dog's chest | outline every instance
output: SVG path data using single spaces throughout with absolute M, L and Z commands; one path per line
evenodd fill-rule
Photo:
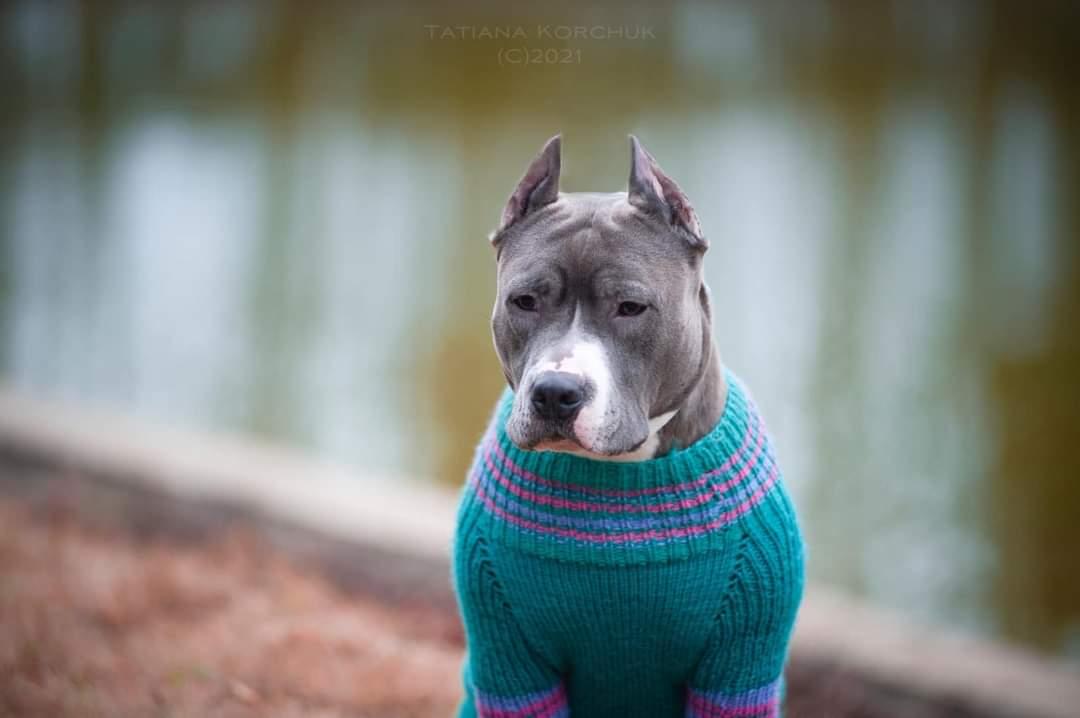
M 572 710 L 584 715 L 657 717 L 681 715 L 687 681 L 713 633 L 716 613 L 730 576 L 734 557 L 722 551 L 672 563 L 617 566 L 570 564 L 502 548 L 495 556 L 507 601 L 533 648 L 565 677 Z
M 611 673 L 613 679 L 620 680 L 640 669 L 675 682 L 684 680 L 708 639 L 732 568 L 733 556 L 725 551 L 706 554 L 671 563 L 610 566 L 566 563 L 509 550 L 500 552 L 498 563 L 507 597 L 518 621 L 549 658 L 573 672 L 583 671 L 595 675 Z

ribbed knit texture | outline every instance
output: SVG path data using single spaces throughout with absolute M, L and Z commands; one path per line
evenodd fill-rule
M 597 461 L 561 453 L 521 451 L 504 432 L 513 397 L 507 390 L 479 447 L 461 501 L 454 550 L 454 578 L 466 632 L 468 653 L 464 674 L 466 697 L 459 716 L 612 718 L 696 716 L 702 718 L 755 718 L 780 715 L 783 664 L 803 585 L 803 549 L 793 508 L 785 491 L 765 427 L 744 387 L 727 371 L 728 398 L 717 427 L 693 445 L 649 461 L 630 463 Z

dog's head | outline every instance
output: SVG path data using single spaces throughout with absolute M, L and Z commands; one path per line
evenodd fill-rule
M 561 141 L 557 136 L 546 143 L 510 197 L 492 241 L 497 251 L 497 293 L 492 320 L 495 346 L 506 377 L 516 394 L 507 427 L 508 436 L 523 449 L 566 451 L 611 459 L 648 459 L 656 448 L 656 433 L 674 415 L 702 376 L 711 341 L 708 291 L 703 278 L 703 255 L 708 245 L 691 204 L 675 182 L 664 173 L 635 137 L 631 137 L 631 168 L 627 193 L 560 193 Z

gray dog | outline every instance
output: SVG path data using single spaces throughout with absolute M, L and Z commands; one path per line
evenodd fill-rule
M 469 645 L 461 716 L 643 716 L 757 717 L 779 715 L 787 646 L 803 585 L 803 551 L 798 526 L 762 421 L 747 390 L 721 363 L 711 338 L 711 308 L 702 262 L 708 243 L 688 198 L 633 136 L 627 193 L 560 193 L 561 142 L 558 136 L 547 143 L 513 191 L 491 240 L 497 252 L 498 286 L 492 324 L 496 349 L 509 385 L 478 450 L 462 500 L 455 543 L 455 582 Z

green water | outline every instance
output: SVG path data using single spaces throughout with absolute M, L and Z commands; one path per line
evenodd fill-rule
M 690 195 L 713 245 L 706 268 L 717 308 L 716 335 L 725 361 L 747 380 L 770 422 L 809 539 L 811 575 L 926 621 L 1022 643 L 1080 660 L 1080 459 L 1074 449 L 1080 425 L 1080 202 L 1080 108 L 1074 75 L 1080 56 L 1077 12 L 1067 3 L 1016 8 L 1003 3 L 642 4 L 623 9 L 554 3 L 528 12 L 379 4 L 265 5 L 57 3 L 5 3 L 0 68 L 6 99 L 0 114 L 0 366 L 7 382 L 41 397 L 103 405 L 163 423 L 266 436 L 353 466 L 366 480 L 459 482 L 502 380 L 489 339 L 494 260 L 485 238 L 525 163 L 549 135 L 563 131 L 565 190 L 615 190 L 626 185 L 628 132 L 635 132 Z M 602 28 L 597 37 L 559 39 L 560 27 Z M 513 63 L 536 50 L 540 64 Z

